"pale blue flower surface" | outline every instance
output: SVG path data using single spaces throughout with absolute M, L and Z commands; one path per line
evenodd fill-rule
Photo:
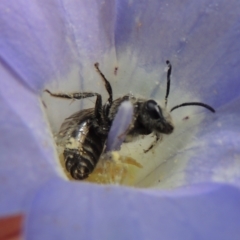
M 0 217 L 17 213 L 24 213 L 26 217 L 24 229 L 26 239 L 205 239 L 239 239 L 240 233 L 240 122 L 240 67 L 240 4 L 238 0 L 222 1 L 185 1 L 109 0 L 104 1 L 88 0 L 50 0 L 46 1 L 34 0 L 1 0 L 0 5 L 0 132 Z M 166 75 L 164 69 L 166 60 L 171 60 L 173 67 L 171 90 L 168 105 L 171 107 L 186 101 L 202 101 L 216 108 L 216 115 L 202 109 L 190 107 L 174 111 L 172 116 L 175 121 L 176 134 L 173 138 L 186 145 L 177 152 L 174 146 L 169 150 L 168 163 L 175 157 L 188 160 L 182 169 L 169 171 L 171 176 L 184 173 L 183 187 L 170 191 L 162 190 L 129 188 L 117 186 L 104 186 L 79 182 L 68 182 L 62 179 L 57 169 L 56 154 L 54 142 L 44 115 L 40 97 L 45 86 L 53 81 L 68 81 L 71 70 L 76 68 L 81 90 L 99 86 L 89 74 L 94 63 L 99 61 L 102 71 L 108 76 L 114 77 L 109 79 L 113 87 L 115 98 L 130 92 L 149 98 L 164 100 Z M 189 137 L 186 133 L 194 132 L 194 136 Z M 168 140 L 168 145 L 174 144 Z

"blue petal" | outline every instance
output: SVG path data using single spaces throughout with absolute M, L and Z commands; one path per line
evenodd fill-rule
M 33 196 L 36 196 L 28 219 L 27 232 L 28 239 L 74 239 L 81 236 L 85 239 L 157 239 L 161 237 L 167 239 L 238 239 L 240 234 L 239 229 L 239 191 L 232 187 L 224 186 L 197 186 L 186 191 L 181 189 L 171 193 L 157 192 L 111 187 L 101 187 L 89 184 L 60 182 L 50 183 L 48 179 L 55 178 L 57 174 L 52 142 L 43 117 L 37 96 L 25 88 L 38 92 L 50 79 L 63 78 L 70 72 L 72 65 L 78 65 L 81 70 L 85 67 L 85 59 L 94 63 L 105 56 L 104 64 L 113 75 L 113 56 L 107 58 L 105 54 L 115 50 L 119 68 L 119 77 L 114 80 L 120 95 L 132 90 L 147 97 L 155 90 L 156 81 L 165 84 L 164 63 L 166 59 L 170 59 L 174 67 L 172 88 L 169 104 L 178 104 L 186 98 L 195 97 L 201 99 L 217 108 L 219 121 L 202 121 L 201 130 L 197 136 L 208 145 L 204 152 L 200 149 L 196 149 L 196 153 L 187 169 L 187 178 L 190 183 L 208 180 L 218 180 L 222 170 L 238 162 L 239 146 L 238 125 L 239 113 L 239 52 L 240 48 L 239 17 L 240 6 L 238 1 L 233 0 L 227 3 L 220 1 L 210 5 L 208 1 L 183 2 L 155 1 L 151 4 L 147 1 L 116 1 L 116 18 L 113 1 L 107 1 L 102 5 L 97 1 L 20 1 L 6 0 L 0 3 L 0 25 L 1 35 L 0 44 L 1 80 L 1 122 L 0 129 L 2 138 L 0 140 L 1 151 L 0 214 L 24 211 L 31 205 Z M 206 170 L 216 168 L 220 170 L 220 174 L 208 174 Z M 234 184 L 239 180 L 239 173 L 230 177 Z M 160 89 L 152 97 L 161 99 Z M 200 168 L 204 170 L 197 176 L 193 174 Z M 46 188 L 39 190 L 42 184 L 46 184 Z M 223 144 L 218 144 L 219 137 Z
M 74 58 L 71 54 L 70 47 L 67 42 L 67 29 L 65 25 L 61 8 L 56 1 L 42 2 L 36 0 L 30 1 L 21 0 L 17 2 L 12 0 L 8 1 L 3 0 L 0 5 L 0 24 L 1 28 L 0 51 L 0 59 L 1 63 L 8 67 L 10 71 L 14 73 L 23 84 L 35 91 L 40 90 L 47 81 L 65 74 L 69 67 L 69 64 L 73 62 Z
M 164 75 L 159 79 L 153 73 L 158 71 L 158 76 L 163 70 L 163 64 L 168 59 L 172 62 L 173 70 L 172 90 L 170 94 L 170 102 L 175 105 L 184 101 L 185 93 L 193 97 L 192 101 L 197 97 L 216 107 L 220 106 L 238 97 L 240 85 L 239 79 L 240 71 L 239 65 L 240 37 L 239 27 L 240 23 L 239 17 L 240 5 L 236 0 L 230 1 L 227 5 L 221 1 L 210 3 L 206 0 L 202 0 L 197 2 L 161 1 L 154 1 L 150 3 L 144 0 L 135 1 L 121 0 L 117 2 L 117 18 L 115 32 L 116 51 L 119 62 L 126 68 L 131 65 L 131 68 L 126 70 L 125 76 L 132 76 L 126 80 L 132 80 L 128 86 L 132 91 L 143 84 L 154 89 L 156 80 L 165 87 L 166 78 Z M 152 96 L 160 100 L 164 98 L 164 91 L 158 91 Z M 146 72 L 144 78 L 137 75 L 143 68 Z M 143 88 L 139 87 L 137 93 L 146 95 Z M 132 61 L 136 65 L 134 69 L 132 66 Z
M 184 189 L 180 189 L 174 192 L 138 191 L 126 188 L 106 187 L 100 187 L 95 185 L 76 183 L 73 184 L 54 181 L 50 183 L 39 192 L 34 201 L 26 222 L 26 239 L 36 240 L 45 239 L 75 239 L 76 237 L 80 239 L 127 239 L 150 239 L 154 240 L 163 239 L 175 240 L 180 239 L 204 239 L 235 240 L 239 239 L 240 231 L 240 217 L 239 213 L 240 203 L 240 191 L 233 187 L 221 185 L 199 185 L 194 187 Z
M 16 81 L 8 71 L 0 66 L 0 77 L 1 81 L 0 96 L 0 134 L 1 132 L 0 144 L 0 215 L 13 213 L 26 210 L 35 192 L 43 183 L 57 174 L 57 163 L 53 162 L 54 154 L 54 145 L 50 135 L 46 121 L 43 117 L 41 103 L 35 94 L 25 88 L 20 82 Z
M 186 169 L 187 180 L 189 184 L 197 182 L 207 181 L 228 182 L 240 186 L 240 137 L 239 133 L 240 125 L 239 121 L 240 115 L 240 98 L 218 109 L 215 117 L 208 120 L 206 119 L 201 125 L 201 130 L 196 137 L 197 138 L 195 146 L 188 149 L 186 154 L 190 155 L 194 152 Z

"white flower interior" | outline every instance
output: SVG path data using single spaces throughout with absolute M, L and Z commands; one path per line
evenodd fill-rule
M 192 106 L 178 109 L 171 114 L 175 128 L 172 134 L 163 136 L 162 140 L 151 150 L 147 154 L 142 151 L 148 148 L 154 138 L 152 134 L 144 137 L 140 136 L 136 141 L 123 144 L 119 153 L 112 158 L 119 162 L 122 158 L 126 161 L 122 166 L 127 171 L 114 171 L 112 167 L 104 170 L 104 174 L 109 171 L 113 171 L 112 175 L 117 174 L 121 174 L 108 183 L 119 183 L 138 187 L 173 188 L 187 184 L 185 183 L 185 168 L 188 162 L 191 157 L 186 150 L 194 146 L 195 136 L 198 131 L 199 125 L 204 116 L 202 109 Z M 126 65 L 123 60 L 120 64 L 111 63 L 111 66 L 100 63 L 100 68 L 112 86 L 114 99 L 122 96 L 130 92 L 137 97 L 149 99 L 151 98 L 158 102 L 161 107 L 163 104 L 166 91 L 166 72 L 162 63 L 156 71 L 147 72 L 142 68 L 136 67 L 136 61 L 132 61 L 132 66 Z M 87 91 L 100 93 L 103 97 L 103 104 L 107 97 L 106 91 L 99 76 L 96 72 L 94 66 L 94 62 L 87 64 L 80 69 L 77 66 L 73 67 L 71 72 L 63 79 L 54 80 L 46 88 L 53 92 L 80 92 Z M 46 111 L 53 134 L 57 133 L 64 119 L 68 117 L 75 112 L 81 109 L 94 107 L 95 101 L 95 97 L 88 99 L 71 101 L 52 97 L 44 92 L 42 98 L 46 107 Z M 173 71 L 170 94 L 166 111 L 172 107 L 183 102 L 200 100 L 194 96 L 183 88 L 176 88 L 174 82 L 176 77 Z M 102 167 L 101 160 L 99 166 Z M 154 91 L 157 86 L 158 90 Z

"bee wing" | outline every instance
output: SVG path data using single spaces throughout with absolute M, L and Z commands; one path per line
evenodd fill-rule
M 58 133 L 56 136 L 56 144 L 61 146 L 65 146 L 68 141 L 73 135 L 74 131 L 78 131 L 80 124 L 89 119 L 93 118 L 94 114 L 94 109 L 92 108 L 90 109 L 81 110 L 71 115 L 70 117 L 66 118 L 62 124 Z

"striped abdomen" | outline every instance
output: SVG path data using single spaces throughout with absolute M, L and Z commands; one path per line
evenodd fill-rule
M 98 133 L 95 128 L 94 128 L 90 119 L 88 119 L 80 124 L 78 129 L 74 130 L 69 138 L 68 142 L 65 147 L 64 154 L 65 163 L 67 171 L 69 171 L 72 177 L 75 179 L 81 180 L 87 178 L 89 174 L 93 171 L 96 166 L 103 151 L 105 143 L 107 136 Z

